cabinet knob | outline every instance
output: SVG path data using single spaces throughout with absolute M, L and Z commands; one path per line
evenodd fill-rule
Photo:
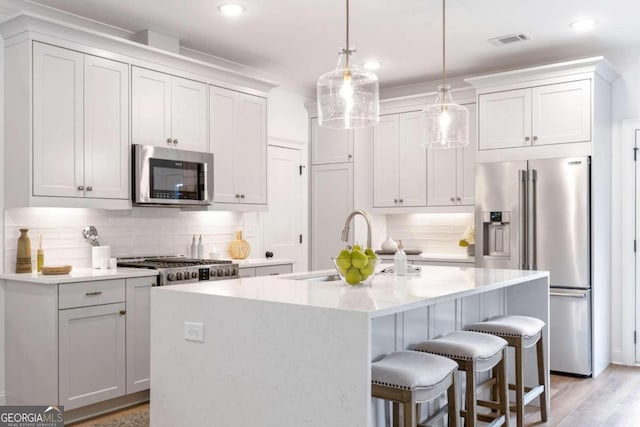
M 240 198 L 240 194 L 235 194 L 235 198 Z
M 120 315 L 124 315 L 126 314 L 126 310 L 120 310 L 119 313 Z
M 85 189 L 88 191 L 92 191 L 93 190 L 92 186 L 89 186 Z
M 245 197 L 245 194 L 241 194 L 240 197 L 242 199 L 246 198 Z
M 525 141 L 530 141 L 530 137 L 526 136 L 525 139 Z
M 454 196 L 453 198 L 452 196 L 450 199 L 451 202 L 454 202 L 455 200 Z
M 173 144 L 176 145 L 177 145 L 179 141 L 177 140 L 179 139 L 173 139 Z
M 399 203 L 403 203 L 403 199 L 401 197 L 399 200 Z
M 460 199 L 462 198 L 458 197 L 455 199 L 459 202 L 462 200 Z
M 393 199 L 394 203 L 398 204 L 396 203 L 398 203 L 398 199 L 394 199 L 394 201 Z
M 352 154 L 348 154 L 348 159 L 350 159 L 354 156 Z
M 537 136 L 533 136 L 532 140 L 533 138 L 533 141 L 537 141 L 538 137 Z
M 173 140 L 172 138 L 168 138 L 167 140 L 167 144 L 170 145 L 172 144 Z
M 80 191 L 83 191 L 84 190 L 84 186 L 79 186 L 76 188 Z

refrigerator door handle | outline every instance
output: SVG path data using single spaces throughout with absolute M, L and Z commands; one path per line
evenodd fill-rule
M 537 232 L 536 225 L 536 218 L 537 208 L 536 204 L 537 192 L 536 184 L 537 178 L 537 170 L 532 169 L 528 171 L 527 200 L 527 226 L 528 230 L 527 235 L 527 243 L 526 241 L 528 260 L 528 269 L 533 270 L 537 270 L 536 251 L 537 250 L 536 239 Z
M 528 268 L 527 259 L 527 240 L 526 224 L 527 216 L 526 212 L 527 200 L 527 192 L 526 188 L 527 182 L 527 170 L 518 170 L 519 188 L 519 210 L 520 214 L 519 223 L 519 235 L 522 240 L 519 249 L 520 269 L 525 270 Z

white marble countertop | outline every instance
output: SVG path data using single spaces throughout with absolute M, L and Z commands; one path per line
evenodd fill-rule
M 277 258 L 269 258 L 271 259 L 263 258 L 247 258 L 249 259 L 237 260 L 230 260 L 239 265 L 239 268 L 248 268 L 275 265 L 294 264 L 295 260 L 291 259 Z
M 154 288 L 154 291 L 171 292 L 183 292 L 262 301 L 362 312 L 367 312 L 371 318 L 409 310 L 452 299 L 481 293 L 514 285 L 531 280 L 548 277 L 548 272 L 515 270 L 487 269 L 467 267 L 423 266 L 420 274 L 410 275 L 405 278 L 399 278 L 392 275 L 376 274 L 370 287 L 349 287 L 340 281 L 313 281 L 304 279 L 336 274 L 334 270 L 278 276 L 253 277 L 211 282 L 203 282 L 166 287 Z
M 464 254 L 451 254 L 429 253 L 422 253 L 418 255 L 407 255 L 407 259 L 411 261 L 418 261 L 441 262 L 463 262 L 472 264 L 475 263 L 475 257 Z M 392 260 L 395 254 L 384 255 L 378 255 L 379 258 L 387 260 Z
M 73 269 L 69 274 L 61 275 L 43 275 L 38 272 L 17 274 L 16 273 L 4 274 L 0 274 L 0 280 L 7 280 L 47 284 L 54 284 L 82 282 L 97 280 L 105 280 L 155 276 L 159 273 L 156 270 L 120 267 L 116 269 L 95 269 L 87 268 Z

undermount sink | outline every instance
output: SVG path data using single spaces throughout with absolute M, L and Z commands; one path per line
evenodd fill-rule
M 310 272 L 299 274 L 279 276 L 282 278 L 294 280 L 300 280 L 316 282 L 329 282 L 340 281 L 340 277 L 335 271 L 327 270 L 315 272 L 308 273 Z
M 335 274 L 331 275 L 326 275 L 314 277 L 307 278 L 302 280 L 312 281 L 317 282 L 326 282 L 339 281 L 340 279 L 339 275 Z

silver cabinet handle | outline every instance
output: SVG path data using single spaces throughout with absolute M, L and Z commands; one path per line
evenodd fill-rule
M 278 275 L 281 273 L 271 273 L 268 275 L 273 276 Z
M 532 140 L 533 138 L 533 141 L 537 141 L 538 137 L 537 136 L 533 136 Z
M 92 292 L 88 292 L 84 295 L 89 296 L 98 296 L 102 294 L 104 292 L 100 291 L 96 291 Z
M 79 186 L 76 188 L 80 191 L 83 191 L 84 190 L 84 186 Z
M 92 191 L 93 190 L 92 186 L 89 186 L 85 189 L 88 191 Z
M 170 145 L 171 145 L 173 141 L 172 138 L 168 138 L 167 140 L 167 144 Z
M 530 141 L 530 137 L 528 136 L 526 136 L 525 139 L 525 141 Z
M 120 315 L 124 315 L 126 314 L 126 310 L 120 310 L 119 313 Z
M 179 139 L 173 139 L 173 144 L 176 145 L 177 145 L 179 141 L 177 140 Z

